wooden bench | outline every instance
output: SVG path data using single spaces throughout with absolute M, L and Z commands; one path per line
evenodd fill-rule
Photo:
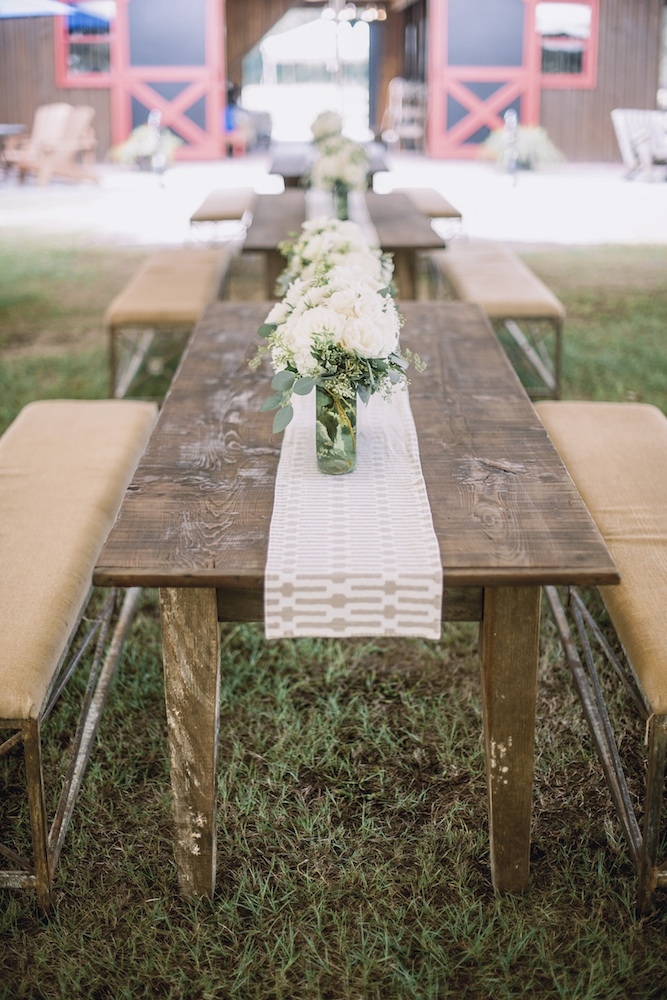
M 462 220 L 461 212 L 457 209 L 435 189 L 431 188 L 405 187 L 403 188 L 394 188 L 394 192 L 405 193 L 417 208 L 430 219 L 445 219 Z
M 517 357 L 512 359 L 520 365 L 527 366 L 527 375 L 538 378 L 537 384 L 527 384 L 526 388 L 533 398 L 560 397 L 562 337 L 565 309 L 557 297 L 512 250 L 496 242 L 456 240 L 443 250 L 432 252 L 429 257 L 436 274 L 449 294 L 464 301 L 478 303 L 494 325 L 501 325 L 510 336 Z M 539 331 L 542 324 L 546 324 L 552 332 L 553 345 L 550 353 Z
M 105 319 L 109 342 L 110 396 L 118 398 L 123 397 L 140 369 L 157 331 L 191 331 L 205 307 L 222 293 L 232 254 L 229 248 L 191 248 L 155 251 L 145 260 L 123 290 L 115 297 L 106 310 Z
M 196 210 L 190 217 L 190 223 L 213 223 L 229 221 L 234 222 L 241 222 L 253 211 L 257 195 L 253 187 L 240 187 L 238 188 L 222 188 L 212 190 Z
M 646 404 L 547 401 L 537 404 L 537 411 L 596 523 L 620 571 L 621 584 L 598 589 L 623 653 L 614 653 L 577 590 L 567 593 L 567 614 L 558 592 L 551 587 L 547 592 L 564 646 L 638 877 L 637 907 L 641 914 L 647 911 L 654 888 L 667 885 L 667 863 L 658 864 L 667 738 L 667 494 L 667 417 L 657 408 Z M 623 678 L 642 719 L 637 741 L 646 737 L 648 748 L 642 821 L 636 816 L 591 648 L 604 652 L 614 669 L 613 673 Z
M 39 401 L 26 406 L 0 439 L 0 694 L 0 729 L 13 731 L 0 746 L 0 756 L 22 745 L 29 807 L 32 859 L 22 855 L 19 841 L 10 846 L 0 843 L 0 855 L 9 868 L 0 872 L 0 887 L 35 889 L 40 906 L 50 907 L 53 877 L 92 746 L 105 700 L 140 593 L 136 588 L 106 598 L 92 593 L 92 574 L 96 559 L 114 520 L 125 491 L 154 426 L 156 404 L 124 400 L 80 401 Z M 42 762 L 42 727 L 75 669 L 90 665 L 88 685 L 69 756 L 66 777 L 49 830 Z
M 423 187 L 402 187 L 392 189 L 408 196 L 417 209 L 431 221 L 436 223 L 435 229 L 445 238 L 452 238 L 461 233 L 462 219 L 462 213 L 456 208 L 439 192 L 433 188 Z

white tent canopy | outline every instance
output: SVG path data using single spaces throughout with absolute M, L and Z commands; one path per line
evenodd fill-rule
M 60 15 L 68 15 L 74 11 L 72 7 L 57 0 L 0 0 L 0 18 L 11 18 Z
M 354 27 L 346 22 L 339 24 L 319 18 L 291 30 L 267 36 L 260 45 L 260 50 L 264 64 L 332 64 L 338 59 L 342 63 L 365 62 L 368 58 L 368 25 L 364 22 L 357 23 Z
M 114 20 L 116 15 L 116 4 L 115 0 L 86 0 L 77 5 L 77 9 L 83 13 L 109 22 Z
M 584 39 L 590 37 L 591 23 L 591 8 L 589 4 L 554 2 L 543 2 L 536 5 L 536 29 L 540 35 L 563 35 Z

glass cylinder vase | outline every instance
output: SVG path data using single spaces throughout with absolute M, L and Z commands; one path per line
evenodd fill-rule
M 333 186 L 333 201 L 336 218 L 343 221 L 348 220 L 349 216 L 348 196 L 349 190 L 346 185 L 338 183 Z
M 316 386 L 316 452 L 318 469 L 325 474 L 337 475 L 352 472 L 356 466 L 356 420 L 357 402 L 356 395 L 350 399 L 334 396 L 321 387 Z

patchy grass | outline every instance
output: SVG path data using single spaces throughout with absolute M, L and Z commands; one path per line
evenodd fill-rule
M 16 231 L 0 235 L 0 351 L 25 356 L 34 353 L 55 355 L 104 347 L 103 315 L 108 304 L 136 270 L 137 263 L 147 255 L 147 249 L 106 246 L 87 246 L 74 238 L 38 239 L 34 236 L 18 241 Z
M 522 254 L 525 260 L 565 304 L 567 312 L 564 337 L 563 394 L 566 398 L 609 400 L 630 400 L 653 403 L 667 413 L 667 351 L 664 346 L 667 328 L 667 246 L 611 247 L 554 250 Z

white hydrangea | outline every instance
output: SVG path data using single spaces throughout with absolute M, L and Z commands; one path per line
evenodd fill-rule
M 342 185 L 351 190 L 363 190 L 367 188 L 369 164 L 368 154 L 362 145 L 341 135 L 321 142 L 311 170 L 310 179 L 313 186 L 325 190 L 331 190 L 337 185 Z
M 314 141 L 318 143 L 330 137 L 340 135 L 342 132 L 343 123 L 342 118 L 338 112 L 331 110 L 325 110 L 317 115 L 311 126 L 311 131 Z
M 318 345 L 327 344 L 337 345 L 346 351 L 364 358 L 386 358 L 397 350 L 400 330 L 400 317 L 392 297 L 382 294 L 383 284 L 362 271 L 342 265 L 331 269 L 324 284 L 309 284 L 300 280 L 291 285 L 279 309 L 274 306 L 267 318 L 268 323 L 278 323 L 271 338 L 273 366 L 277 370 L 292 366 L 301 376 L 315 376 L 323 371 L 316 358 Z
M 365 273 L 386 287 L 391 284 L 393 273 L 393 263 L 390 256 L 382 253 L 379 248 L 370 246 L 360 226 L 349 220 L 343 221 L 326 217 L 322 217 L 304 222 L 299 239 L 281 245 L 282 251 L 288 259 L 288 263 L 278 282 L 279 289 L 283 292 L 297 279 L 312 281 L 317 275 L 338 265 L 345 265 Z

